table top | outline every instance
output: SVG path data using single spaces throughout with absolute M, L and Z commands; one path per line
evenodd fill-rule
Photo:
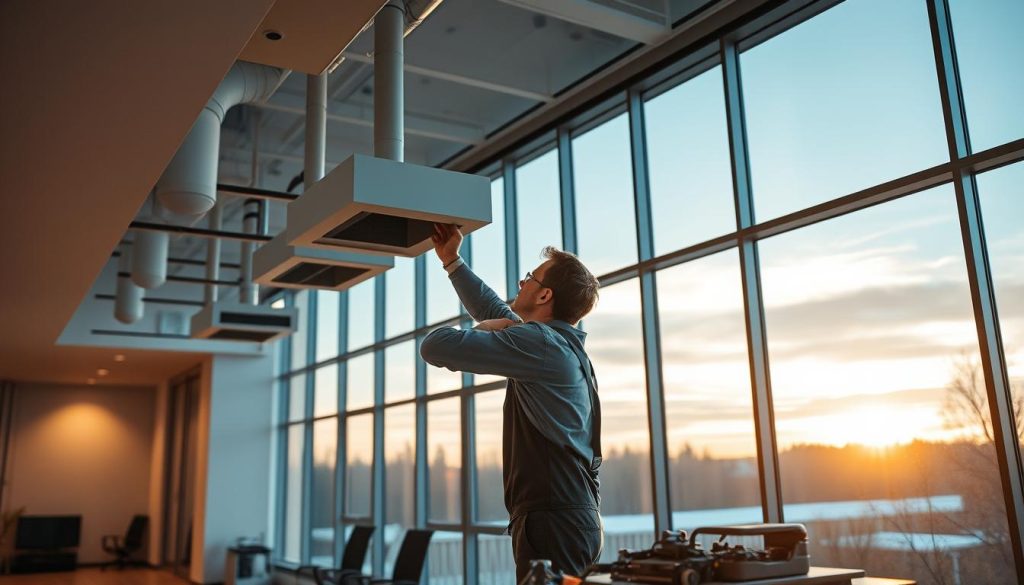
M 867 574 L 863 570 L 820 567 L 810 567 L 808 574 L 804 575 L 738 582 L 744 585 L 841 585 L 849 584 L 852 579 L 863 577 Z M 587 578 L 586 583 L 596 585 L 631 585 L 621 581 L 612 581 L 609 574 L 599 574 Z M 717 582 L 706 582 L 701 585 L 740 585 L 736 583 L 729 583 Z

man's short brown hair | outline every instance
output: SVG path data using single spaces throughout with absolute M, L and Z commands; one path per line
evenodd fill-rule
M 548 245 L 543 250 L 543 257 L 552 261 L 544 275 L 544 284 L 554 292 L 552 318 L 575 324 L 593 309 L 599 297 L 599 282 L 584 264 L 573 254 Z

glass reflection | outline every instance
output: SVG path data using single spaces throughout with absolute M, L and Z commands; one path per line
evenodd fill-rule
M 518 272 L 530 270 L 541 262 L 541 251 L 545 246 L 552 245 L 558 247 L 562 247 L 561 206 L 557 150 L 552 150 L 516 168 L 515 172 L 516 184 L 516 198 L 518 233 Z M 487 282 L 496 290 L 502 290 L 501 283 Z M 516 291 L 508 291 L 511 295 Z
M 461 429 L 462 423 L 460 407 L 461 399 L 453 398 L 427 403 L 427 446 L 429 481 L 429 520 L 443 522 L 458 522 L 461 517 Z
M 390 575 L 403 537 L 406 530 L 415 526 L 415 405 L 409 404 L 384 410 L 385 506 L 385 575 Z
M 350 517 L 369 517 L 371 514 L 373 446 L 373 413 L 346 418 L 346 489 L 345 514 Z
M 305 408 L 306 400 L 306 378 L 305 374 L 291 376 L 289 384 L 289 399 L 288 420 L 291 421 L 301 420 L 306 418 Z
M 316 291 L 317 297 L 316 326 L 316 363 L 339 355 L 338 343 L 339 339 L 339 309 L 340 293 L 333 291 Z
M 410 331 L 415 328 L 415 262 L 414 258 L 395 257 L 395 267 L 384 273 L 386 292 L 385 337 L 390 338 Z
M 511 537 L 504 535 L 482 535 L 478 536 L 479 561 L 478 578 L 479 585 L 506 585 L 515 581 L 515 565 L 512 553 Z
M 391 402 L 411 398 L 415 395 L 415 363 L 418 358 L 415 352 L 415 340 L 410 340 L 386 348 L 384 352 L 385 362 L 385 402 Z
M 479 523 L 503 527 L 508 525 L 508 515 L 503 500 L 502 451 L 502 437 L 504 390 L 482 392 L 475 396 L 475 454 L 477 494 L 476 518 Z
M 336 413 L 338 410 L 338 369 L 336 363 L 316 369 L 314 383 L 314 417 L 320 417 Z
M 432 536 L 428 550 L 427 577 L 426 582 L 430 585 L 461 585 L 463 581 L 463 535 L 458 532 L 437 531 Z
M 308 327 L 311 317 L 309 313 L 309 291 L 303 290 L 293 294 L 293 306 L 297 308 L 298 314 L 296 331 L 290 336 L 291 370 L 299 369 L 307 365 L 308 352 L 307 350 L 308 342 L 307 344 Z
M 346 392 L 347 404 L 346 409 L 350 411 L 368 407 L 374 405 L 375 389 L 374 373 L 375 369 L 375 354 L 369 353 L 347 360 L 347 379 Z
M 469 235 L 471 247 L 473 271 L 500 296 L 507 299 L 509 295 L 507 289 L 505 239 L 504 182 L 502 178 L 491 181 L 492 211 L 492 223 Z
M 285 560 L 297 563 L 301 561 L 302 495 L 303 488 L 302 458 L 305 436 L 303 424 L 287 426 L 286 467 L 284 503 L 284 541 L 283 554 Z
M 333 566 L 335 523 L 334 505 L 335 499 L 335 471 L 337 452 L 337 437 L 338 425 L 337 418 L 330 418 L 313 422 L 313 457 L 312 498 L 310 510 L 310 564 L 328 567 Z
M 348 350 L 359 349 L 373 344 L 375 340 L 375 294 L 376 278 L 363 282 L 348 290 Z

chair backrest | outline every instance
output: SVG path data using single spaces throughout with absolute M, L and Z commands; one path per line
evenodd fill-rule
M 148 516 L 144 515 L 135 515 L 132 520 L 125 536 L 125 548 L 130 549 L 137 549 L 141 547 L 143 542 L 148 521 Z
M 340 568 L 343 570 L 353 570 L 361 572 L 372 534 L 376 528 L 372 526 L 355 525 L 346 543 L 344 550 Z
M 419 583 L 433 531 L 412 529 L 407 531 L 405 535 L 395 563 L 392 581 L 406 581 Z

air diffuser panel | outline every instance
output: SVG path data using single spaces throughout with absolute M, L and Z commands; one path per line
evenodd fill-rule
M 288 245 L 286 231 L 255 251 L 253 263 L 256 282 L 270 286 L 301 289 L 314 288 L 339 291 L 344 290 L 385 271 L 394 266 L 394 260 L 388 257 L 349 252 L 337 249 L 319 249 Z
M 460 226 L 465 235 L 491 222 L 491 196 L 489 180 L 484 177 L 354 154 L 288 206 L 288 233 L 293 234 L 288 243 L 294 246 L 328 249 L 348 249 L 370 253 L 414 257 L 431 250 L 432 223 L 453 223 Z
M 230 302 L 220 302 L 205 305 L 191 320 L 191 337 L 196 338 L 238 341 L 267 342 L 292 333 L 296 327 L 298 310 L 294 308 L 277 309 L 266 306 L 241 304 Z

